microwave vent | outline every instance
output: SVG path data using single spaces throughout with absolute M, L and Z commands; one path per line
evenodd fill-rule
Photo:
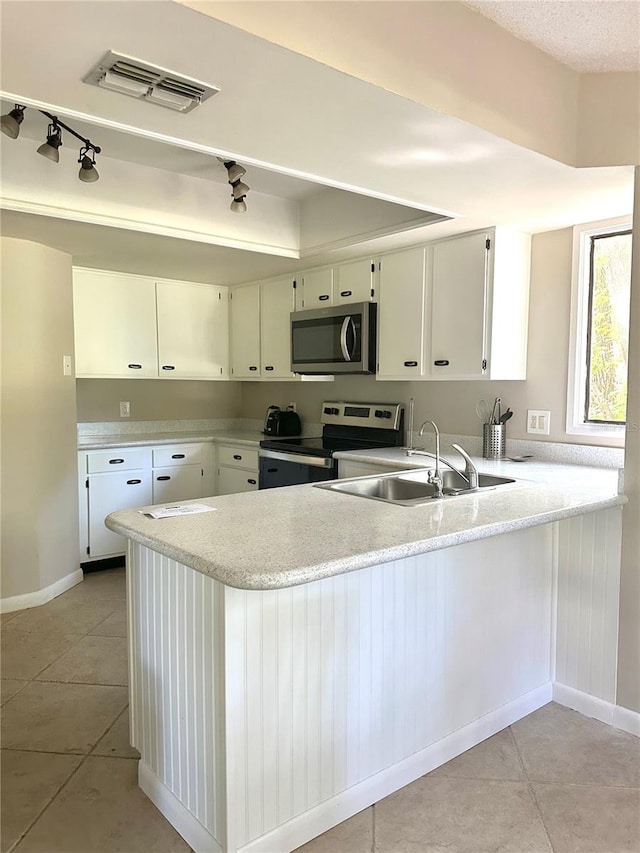
M 83 79 L 83 82 L 143 100 L 177 111 L 185 113 L 192 111 L 210 97 L 220 91 L 219 87 L 183 76 L 177 73 L 110 50 L 89 72 Z

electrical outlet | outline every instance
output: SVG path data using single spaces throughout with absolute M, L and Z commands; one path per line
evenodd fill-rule
M 63 355 L 63 376 L 72 376 L 72 359 L 70 355 Z
M 296 412 L 297 411 L 295 402 L 290 402 L 287 407 L 292 411 Z
M 120 417 L 130 417 L 130 402 L 120 402 Z
M 550 420 L 551 412 L 548 410 L 528 410 L 527 415 L 527 432 L 533 434 L 550 435 Z

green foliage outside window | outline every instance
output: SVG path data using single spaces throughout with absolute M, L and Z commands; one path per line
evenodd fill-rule
M 626 416 L 631 260 L 631 232 L 592 237 L 589 339 L 587 355 L 588 363 L 586 409 L 586 422 L 625 423 Z

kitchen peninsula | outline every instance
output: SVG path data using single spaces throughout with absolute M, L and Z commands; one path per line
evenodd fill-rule
M 152 519 L 133 509 L 112 514 L 106 525 L 130 539 L 128 567 L 132 740 L 141 753 L 139 784 L 196 851 L 289 851 L 555 698 L 567 702 L 586 691 L 604 703 L 615 700 L 611 680 L 615 677 L 621 497 L 615 470 L 536 463 L 509 467 L 518 482 L 498 490 L 405 507 L 304 486 L 203 499 L 214 511 L 188 517 Z M 510 463 L 477 461 L 479 469 L 493 474 Z M 590 626 L 577 645 L 575 620 Z M 582 585 L 591 584 L 592 596 L 582 594 Z

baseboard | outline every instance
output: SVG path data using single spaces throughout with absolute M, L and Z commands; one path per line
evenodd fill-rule
M 553 701 L 607 724 L 623 730 L 640 738 L 640 713 L 622 707 L 559 683 L 553 683 Z
M 196 853 L 223 853 L 223 848 L 211 834 L 157 776 L 141 758 L 138 765 L 138 783 L 140 787 L 162 814 Z
M 488 714 L 395 765 L 353 786 L 260 837 L 238 848 L 237 853 L 271 853 L 275 851 L 291 851 L 376 802 L 419 778 L 548 703 L 552 698 L 552 686 L 550 681 Z M 202 851 L 192 844 L 197 853 Z
M 83 580 L 83 570 L 77 569 L 49 586 L 33 592 L 6 598 L 0 600 L 0 613 L 4 614 L 20 610 L 41 606 L 79 583 Z

